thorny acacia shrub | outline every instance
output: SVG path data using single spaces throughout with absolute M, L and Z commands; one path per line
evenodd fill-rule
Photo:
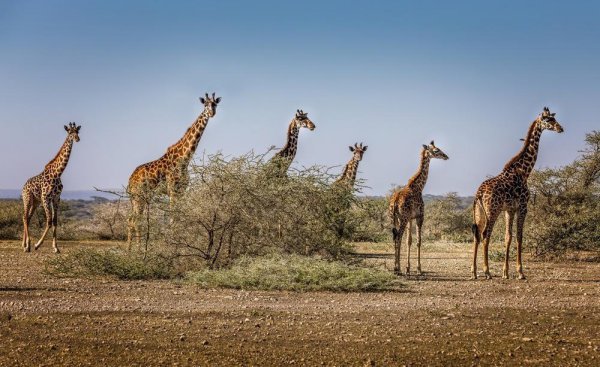
M 291 171 L 284 177 L 274 174 L 272 165 L 263 162 L 263 157 L 249 153 L 240 157 L 228 159 L 220 154 L 205 156 L 200 163 L 190 165 L 189 187 L 171 208 L 169 213 L 172 223 L 164 234 L 161 240 L 174 255 L 202 258 L 210 267 L 225 264 L 242 255 L 255 256 L 276 251 L 309 255 L 317 254 L 329 257 L 340 257 L 349 250 L 339 233 L 339 225 L 348 209 L 339 200 L 352 200 L 352 196 L 330 186 L 331 177 L 323 168 L 313 167 Z
M 529 186 L 533 197 L 529 207 L 529 226 L 527 235 L 533 246 L 536 255 L 555 255 L 560 254 L 569 249 L 581 250 L 600 251 L 600 132 L 594 131 L 586 135 L 586 146 L 579 158 L 571 164 L 557 169 L 546 169 L 533 172 L 529 182 Z

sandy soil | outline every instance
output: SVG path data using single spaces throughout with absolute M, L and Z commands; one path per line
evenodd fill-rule
M 500 279 L 501 263 L 492 263 L 493 280 L 469 281 L 469 247 L 462 245 L 437 244 L 423 249 L 423 277 L 408 277 L 402 290 L 394 292 L 348 294 L 268 292 L 225 290 L 202 290 L 192 285 L 166 281 L 144 281 L 126 282 L 107 279 L 59 279 L 44 274 L 44 259 L 53 256 L 50 244 L 36 252 L 24 254 L 17 242 L 0 242 L 0 366 L 37 365 L 119 365 L 123 366 L 186 365 L 402 365 L 413 366 L 462 365 L 487 365 L 600 366 L 600 263 L 561 263 L 525 262 L 526 281 Z M 369 251 L 369 260 L 391 268 L 390 246 L 362 245 L 360 251 Z M 80 246 L 108 246 L 104 244 L 62 243 L 64 253 Z

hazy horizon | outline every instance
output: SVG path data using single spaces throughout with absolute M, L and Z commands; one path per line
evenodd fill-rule
M 66 137 L 62 126 L 72 120 L 81 124 L 81 141 L 75 144 L 70 161 L 62 179 L 66 191 L 124 187 L 134 167 L 161 156 L 169 145 L 177 141 L 202 110 L 198 97 L 212 91 L 223 98 L 200 143 L 196 156 L 204 152 L 237 155 L 250 151 L 265 152 L 271 146 L 283 147 L 287 126 L 297 108 L 303 109 L 316 124 L 315 131 L 301 131 L 296 166 L 339 166 L 338 173 L 350 157 L 348 146 L 361 141 L 370 147 L 359 167 L 359 176 L 370 188 L 365 195 L 384 195 L 393 184 L 404 184 L 417 170 L 421 145 L 433 140 L 451 159 L 432 162 L 425 193 L 440 194 L 455 192 L 468 197 L 487 176 L 496 175 L 521 146 L 528 127 L 545 106 L 549 106 L 565 129 L 565 133 L 544 132 L 536 168 L 569 164 L 583 147 L 585 133 L 600 127 L 595 120 L 595 108 L 600 97 L 598 60 L 600 55 L 600 4 L 593 2 L 564 3 L 548 1 L 485 3 L 471 0 L 451 3 L 379 1 L 352 4 L 342 1 L 292 3 L 275 1 L 148 2 L 6 1 L 0 3 L 0 77 L 4 87 L 0 92 L 0 189 L 20 189 L 29 177 L 38 174 L 56 153 Z

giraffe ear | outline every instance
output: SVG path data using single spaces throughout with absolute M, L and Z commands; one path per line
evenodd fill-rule
M 64 127 L 65 131 L 67 131 L 68 133 L 69 130 L 67 126 L 65 124 Z
M 221 97 L 217 97 L 215 100 L 215 103 L 218 103 L 216 104 L 220 103 L 221 99 Z
M 434 141 L 433 139 L 430 143 L 431 146 L 435 146 Z
M 81 128 L 81 126 L 78 126 L 76 129 L 77 132 L 79 132 Z
M 200 97 L 199 99 L 202 104 L 204 105 L 206 101 L 205 100 L 203 97 Z
M 353 148 L 355 147 L 349 146 L 350 151 L 353 152 L 354 152 L 355 149 Z
M 363 152 L 365 152 L 367 150 L 368 146 L 364 146 L 363 148 Z
M 422 145 L 423 147 L 423 149 L 428 150 L 428 146 L 424 144 Z

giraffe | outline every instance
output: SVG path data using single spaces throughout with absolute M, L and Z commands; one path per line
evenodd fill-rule
M 216 97 L 214 92 L 210 97 L 207 92 L 204 97 L 200 97 L 200 102 L 204 105 L 204 109 L 180 140 L 169 147 L 164 155 L 158 159 L 138 166 L 130 176 L 127 189 L 132 205 L 132 212 L 128 219 L 128 243 L 131 243 L 133 232 L 139 241 L 139 228 L 136 221 L 143 213 L 153 192 L 161 182 L 166 181 L 168 195 L 171 202 L 185 190 L 188 182 L 188 174 L 187 169 L 204 131 L 209 119 L 215 116 L 217 107 L 222 97 Z
M 281 176 L 285 176 L 296 155 L 297 149 L 299 132 L 300 128 L 308 128 L 311 132 L 316 128 L 315 124 L 311 121 L 303 110 L 297 110 L 295 115 L 289 125 L 287 133 L 287 140 L 285 146 L 271 158 L 270 163 L 274 165 L 277 174 Z
M 345 185 L 350 188 L 353 187 L 355 182 L 359 164 L 362 159 L 364 153 L 367 150 L 368 146 L 363 146 L 363 143 L 361 141 L 360 145 L 356 142 L 354 146 L 349 146 L 350 151 L 353 153 L 352 157 L 349 162 L 345 166 L 341 176 L 335 181 L 334 185 Z
M 475 195 L 473 206 L 473 216 L 474 222 L 472 229 L 474 235 L 473 258 L 471 270 L 473 279 L 477 278 L 476 261 L 479 242 L 483 241 L 484 263 L 484 272 L 486 279 L 491 279 L 488 262 L 488 248 L 494 225 L 501 212 L 505 212 L 506 227 L 505 238 L 506 251 L 503 272 L 503 278 L 508 280 L 508 270 L 509 252 L 512 239 L 512 230 L 515 214 L 517 218 L 517 261 L 518 279 L 525 279 L 521 261 L 523 227 L 527 212 L 527 206 L 529 195 L 527 180 L 535 164 L 538 155 L 540 136 L 545 129 L 561 133 L 565 131 L 555 118 L 555 113 L 551 113 L 548 108 L 544 107 L 543 111 L 530 125 L 522 148 L 511 160 L 507 162 L 500 174 L 483 182 L 479 187 Z
M 430 161 L 433 158 L 447 160 L 449 157 L 432 142 L 428 145 L 423 145 L 421 152 L 421 159 L 418 171 L 411 177 L 406 186 L 394 192 L 390 200 L 389 211 L 393 227 L 392 231 L 395 250 L 395 260 L 394 271 L 397 275 L 401 275 L 400 260 L 400 255 L 401 243 L 404 231 L 407 230 L 407 258 L 406 275 L 410 275 L 410 253 L 412 242 L 412 220 L 416 220 L 417 250 L 417 274 L 422 275 L 420 259 L 420 254 L 422 227 L 424 219 L 424 205 L 422 193 L 427 180 Z
M 333 183 L 332 188 L 336 196 L 331 214 L 334 219 L 333 225 L 335 230 L 340 238 L 344 236 L 346 224 L 346 219 L 344 215 L 340 215 L 350 209 L 352 202 L 354 184 L 356 179 L 359 164 L 362 159 L 364 152 L 367 150 L 368 146 L 363 146 L 362 141 L 359 146 L 358 142 L 353 146 L 349 146 L 350 151 L 353 153 L 352 157 L 346 165 L 340 177 Z
M 51 226 L 52 228 L 52 240 L 54 252 L 59 253 L 60 251 L 56 242 L 56 232 L 60 197 L 63 187 L 61 180 L 61 176 L 67 166 L 71 153 L 73 142 L 80 142 L 79 133 L 81 126 L 77 126 L 73 121 L 64 126 L 67 136 L 63 144 L 57 154 L 45 167 L 41 173 L 27 180 L 22 190 L 22 198 L 24 206 L 23 220 L 24 228 L 22 244 L 25 252 L 30 252 L 30 244 L 29 225 L 31 218 L 37 207 L 41 204 L 44 210 L 46 219 L 46 224 L 43 233 L 34 247 L 35 251 L 41 246 Z

